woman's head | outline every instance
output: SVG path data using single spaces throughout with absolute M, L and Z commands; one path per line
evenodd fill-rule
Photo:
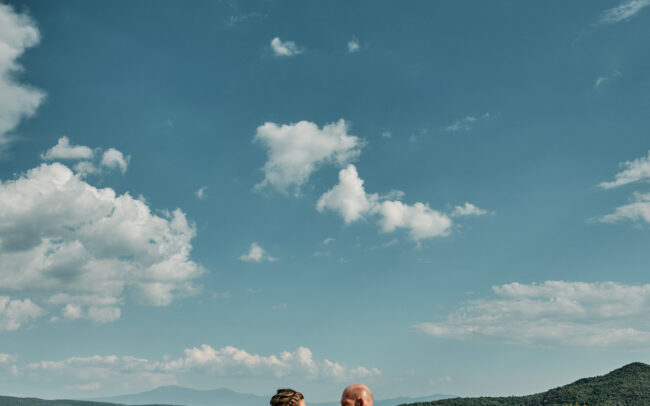
M 304 396 L 301 393 L 291 389 L 278 389 L 276 394 L 272 398 L 270 402 L 270 406 L 305 406 Z

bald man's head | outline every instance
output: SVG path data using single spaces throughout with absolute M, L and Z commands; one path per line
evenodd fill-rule
M 365 385 L 361 384 L 355 384 L 349 386 L 345 388 L 342 394 L 341 401 L 341 406 L 373 406 L 373 397 L 372 393 L 369 388 Z

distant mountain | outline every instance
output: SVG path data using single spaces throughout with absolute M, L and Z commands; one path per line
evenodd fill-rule
M 150 391 L 135 394 L 92 399 L 98 401 L 117 403 L 128 405 L 140 405 L 153 403 L 189 406 L 268 406 L 270 396 L 259 396 L 240 393 L 226 389 L 204 390 L 197 390 L 176 386 L 163 386 Z M 420 398 L 411 398 L 405 397 L 375 401 L 373 406 L 395 406 L 402 403 L 422 402 L 447 398 L 452 396 L 438 394 Z M 316 403 L 307 401 L 307 406 L 341 406 L 338 401 L 334 402 Z
M 116 405 L 111 403 L 97 402 L 78 400 L 46 400 L 35 398 L 22 398 L 16 397 L 0 396 L 0 406 L 123 406 L 121 405 Z M 164 405 L 146 405 L 149 406 L 166 406 Z
M 228 389 L 198 390 L 176 386 L 162 386 L 150 391 L 134 394 L 93 399 L 95 401 L 99 401 L 124 404 L 127 405 L 140 405 L 156 403 L 172 405 L 195 406 L 264 406 L 268 404 L 270 398 L 266 396 L 258 396 L 236 392 Z
M 639 362 L 624 366 L 603 376 L 581 379 L 571 384 L 553 389 L 546 392 L 520 397 L 493 397 L 459 398 L 442 400 L 431 402 L 420 402 L 412 403 L 408 406 L 543 406 L 566 406 L 570 405 L 605 406 L 645 406 L 650 405 L 650 366 Z

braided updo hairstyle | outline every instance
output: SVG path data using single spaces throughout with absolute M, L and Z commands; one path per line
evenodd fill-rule
M 278 389 L 276 395 L 274 395 L 270 401 L 270 406 L 299 406 L 301 402 L 304 398 L 303 394 L 292 389 Z

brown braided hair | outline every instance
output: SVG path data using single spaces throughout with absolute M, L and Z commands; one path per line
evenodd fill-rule
M 305 399 L 304 398 L 303 394 L 292 389 L 278 389 L 276 395 L 274 395 L 270 401 L 270 406 L 299 406 L 301 400 Z

